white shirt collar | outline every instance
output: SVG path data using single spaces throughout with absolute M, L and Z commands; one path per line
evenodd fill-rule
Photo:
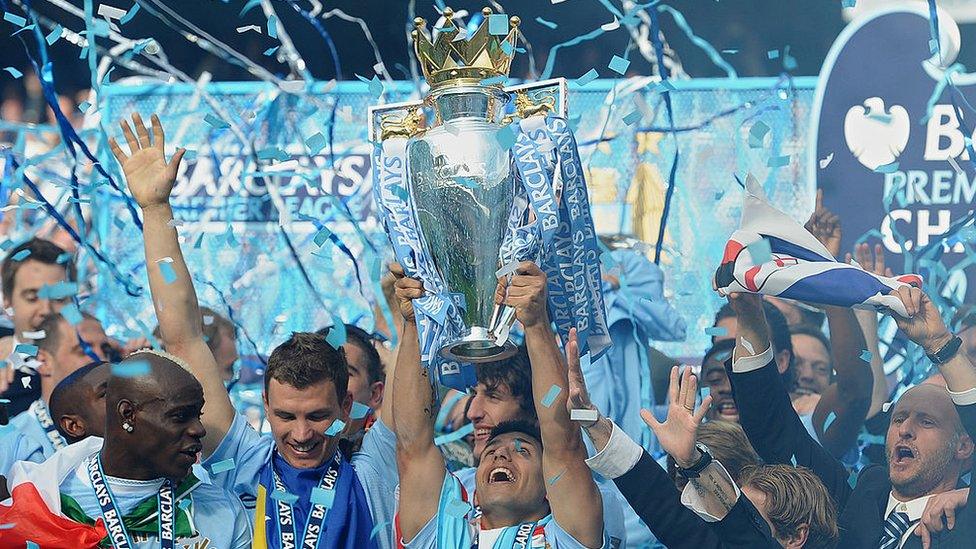
M 928 501 L 933 495 L 924 496 L 905 502 L 901 502 L 894 497 L 893 494 L 889 493 L 888 503 L 886 508 L 885 519 L 890 515 L 893 510 L 907 514 L 910 521 L 916 521 L 920 519 Z

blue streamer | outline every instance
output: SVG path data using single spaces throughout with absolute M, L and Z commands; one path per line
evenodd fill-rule
M 665 201 L 660 222 L 658 238 L 655 247 L 655 264 L 659 264 L 663 247 L 665 232 L 672 200 L 675 189 L 677 168 L 680 157 L 677 135 L 672 132 L 672 136 L 675 142 L 675 151 L 668 181 L 668 185 L 665 197 Z M 649 14 L 651 21 L 651 29 L 650 33 L 662 82 L 666 82 L 670 76 L 667 68 L 664 63 L 663 45 L 660 39 L 660 30 L 657 10 L 651 10 Z M 669 91 L 665 89 L 662 93 L 665 102 L 669 126 L 673 131 L 674 125 L 673 107 Z
M 681 12 L 667 5 L 662 5 L 658 7 L 658 11 L 670 13 L 678 26 L 694 44 L 704 51 L 713 63 L 724 71 L 728 78 L 737 78 L 737 73 L 734 69 L 709 42 L 694 34 L 690 26 Z

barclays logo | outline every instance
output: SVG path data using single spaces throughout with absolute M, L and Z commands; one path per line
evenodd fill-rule
M 844 122 L 844 134 L 848 148 L 857 160 L 864 166 L 872 171 L 878 168 L 895 162 L 907 146 L 910 132 L 910 118 L 905 108 L 899 105 L 893 105 L 887 110 L 883 99 L 879 97 L 872 97 L 865 100 L 862 105 L 855 105 L 848 110 Z

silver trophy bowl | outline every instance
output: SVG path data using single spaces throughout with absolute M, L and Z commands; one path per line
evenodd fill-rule
M 508 341 L 498 346 L 492 332 L 499 256 L 515 191 L 514 175 L 511 170 L 509 152 L 496 138 L 509 94 L 498 88 L 473 84 L 469 86 L 453 86 L 433 90 L 427 100 L 435 115 L 433 126 L 422 135 L 410 138 L 407 147 L 409 178 L 417 216 L 425 246 L 449 292 L 460 309 L 466 328 L 460 337 L 443 345 L 439 353 L 446 359 L 472 363 L 497 361 L 515 355 L 516 347 Z

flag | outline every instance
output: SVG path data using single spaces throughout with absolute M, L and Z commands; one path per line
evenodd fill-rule
M 72 473 L 83 460 L 100 449 L 102 440 L 96 437 L 90 437 L 56 453 L 43 463 L 17 462 L 11 469 L 7 484 L 12 497 L 0 503 L 0 547 L 28 547 L 30 542 L 45 549 L 96 549 L 107 533 L 100 518 L 94 525 L 83 524 L 70 519 L 62 513 L 59 487 L 62 480 Z
M 923 278 L 916 274 L 908 274 L 896 277 L 879 276 L 864 270 L 860 266 L 836 261 L 825 247 L 810 233 L 786 214 L 774 208 L 766 201 L 762 189 L 751 174 L 747 178 L 740 227 L 729 239 L 715 281 L 720 292 L 724 295 L 735 292 L 754 293 L 819 304 L 872 309 L 889 309 L 902 316 L 908 316 L 903 304 L 897 296 L 888 295 L 891 291 L 906 285 L 921 287 Z

